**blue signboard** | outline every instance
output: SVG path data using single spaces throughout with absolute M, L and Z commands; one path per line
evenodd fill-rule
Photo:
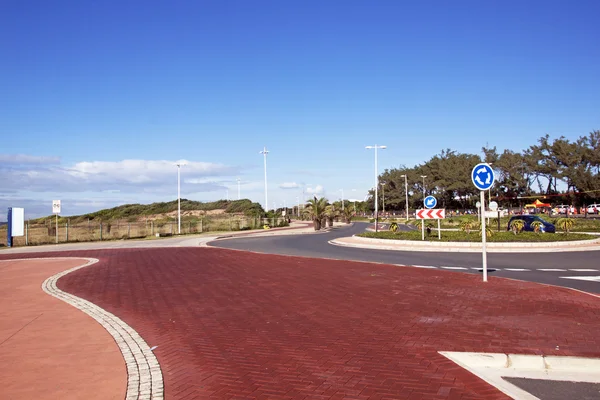
M 483 163 L 479 163 L 473 168 L 472 173 L 472 181 L 476 187 L 480 190 L 486 190 L 490 189 L 493 184 L 495 180 L 495 176 L 493 170 L 489 164 Z
M 436 204 L 437 206 L 437 201 L 435 197 L 433 196 L 427 196 L 424 201 L 424 206 L 429 209 L 435 208 Z

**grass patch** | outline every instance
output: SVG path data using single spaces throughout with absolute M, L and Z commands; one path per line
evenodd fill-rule
M 574 225 L 571 231 L 576 232 L 600 232 L 600 218 L 591 218 L 573 217 Z M 448 217 L 441 220 L 441 228 L 444 229 L 460 228 L 462 223 L 469 220 L 478 223 L 477 216 L 462 216 Z M 556 225 L 558 220 L 565 216 L 555 216 L 551 217 L 544 215 L 536 214 L 546 221 L 555 225 Z M 500 217 L 500 227 L 503 231 L 507 228 L 509 217 Z M 498 224 L 497 218 L 489 218 L 489 226 L 496 231 Z M 435 227 L 438 223 L 433 220 L 429 220 Z
M 538 234 L 531 232 L 523 232 L 517 235 L 510 232 L 495 232 L 492 236 L 487 238 L 487 242 L 550 242 L 584 240 L 598 239 L 596 236 L 584 234 L 576 234 L 572 233 L 568 234 L 558 233 L 554 234 L 548 233 L 542 234 Z M 441 232 L 441 240 L 438 239 L 436 230 L 432 230 L 431 236 L 425 236 L 425 241 L 460 242 L 481 242 L 481 235 L 476 232 L 471 232 L 469 235 L 463 232 L 445 231 Z M 422 234 L 421 231 L 399 232 L 396 233 L 387 231 L 381 232 L 367 232 L 357 235 L 361 237 L 396 240 L 410 240 L 421 241 Z

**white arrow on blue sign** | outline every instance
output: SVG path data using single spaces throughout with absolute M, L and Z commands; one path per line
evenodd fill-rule
M 486 163 L 479 163 L 473 168 L 472 173 L 472 181 L 477 188 L 481 190 L 488 190 L 494 184 L 495 178 L 494 172 L 490 165 Z
M 437 201 L 435 197 L 433 196 L 427 196 L 424 200 L 424 206 L 429 209 L 435 208 L 436 204 L 437 206 Z

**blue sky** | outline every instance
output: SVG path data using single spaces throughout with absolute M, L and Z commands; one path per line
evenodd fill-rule
M 241 196 L 264 203 L 263 157 L 258 153 L 265 145 L 268 150 L 269 207 L 294 204 L 304 182 L 306 191 L 323 193 L 330 199 L 340 198 L 342 188 L 346 198 L 363 198 L 374 181 L 374 155 L 365 145 L 384 144 L 389 148 L 379 153 L 379 170 L 424 162 L 445 148 L 477 154 L 485 144 L 522 151 L 544 134 L 574 139 L 600 127 L 600 29 L 597 24 L 600 1 L 262 1 L 44 1 L 11 0 L 0 2 L 0 133 L 3 141 L 0 150 L 0 207 L 25 206 L 26 218 L 50 214 L 52 199 L 62 199 L 65 216 L 125 203 L 176 199 L 176 160 L 187 160 L 190 164 L 182 169 L 182 197 L 204 201 L 237 196 L 237 176 L 241 181 Z

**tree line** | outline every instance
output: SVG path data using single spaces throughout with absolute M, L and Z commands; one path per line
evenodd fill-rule
M 478 192 L 471 180 L 471 170 L 477 163 L 484 162 L 490 163 L 496 175 L 496 181 L 490 192 L 491 198 L 499 203 L 501 207 L 519 207 L 532 202 L 536 198 L 545 198 L 547 202 L 554 204 L 570 204 L 580 206 L 592 203 L 600 198 L 600 131 L 596 130 L 571 142 L 563 136 L 552 141 L 548 134 L 540 138 L 537 143 L 520 152 L 507 149 L 499 153 L 495 147 L 482 147 L 482 155 L 461 153 L 450 149 L 443 150 L 426 162 L 410 168 L 404 166 L 385 170 L 379 177 L 379 210 L 381 211 L 385 202 L 385 210 L 405 210 L 405 178 L 408 188 L 409 209 L 422 208 L 424 197 L 434 194 L 439 202 L 437 207 L 464 209 L 475 207 Z M 370 189 L 370 203 L 373 204 L 374 190 Z

